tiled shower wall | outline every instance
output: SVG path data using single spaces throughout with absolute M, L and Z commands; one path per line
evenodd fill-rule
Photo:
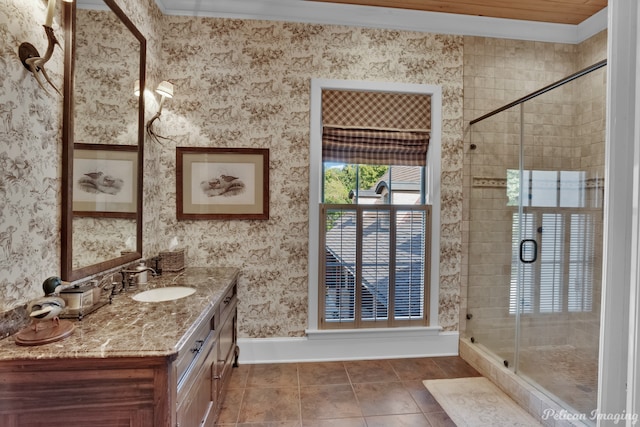
M 577 149 L 577 155 L 580 160 L 580 170 L 586 171 L 589 179 L 588 184 L 589 188 L 588 194 L 590 206 L 603 208 L 604 194 L 605 145 L 606 131 L 606 80 L 607 68 L 605 67 L 581 79 L 578 91 L 579 101 L 577 107 L 574 135 Z M 594 278 L 597 284 L 593 290 L 593 311 L 583 316 L 572 319 L 568 332 L 568 344 L 586 352 L 591 357 L 597 360 L 600 319 L 602 266 L 603 248 L 602 244 L 597 244 L 596 249 L 594 267 Z M 606 58 L 606 31 L 584 42 L 578 56 L 579 69 Z M 595 238 L 597 242 L 603 242 L 603 215 L 597 217 L 600 222 Z
M 507 207 L 506 169 L 518 169 L 520 108 L 516 107 L 477 124 L 470 130 L 469 121 L 605 58 L 606 52 L 606 32 L 602 32 L 579 45 L 566 45 L 469 37 L 465 37 L 465 161 L 463 217 L 463 281 L 461 312 L 461 331 L 472 333 L 476 339 L 490 339 L 498 347 L 513 347 L 513 318 L 508 315 L 511 257 L 512 207 Z M 604 163 L 604 139 L 605 71 L 601 70 L 571 84 L 548 93 L 526 104 L 524 118 L 525 147 L 524 152 L 526 169 L 582 170 L 587 172 L 591 188 L 587 191 L 591 203 L 601 206 Z M 598 283 L 593 293 L 594 308 L 591 314 L 549 316 L 542 322 L 523 318 L 523 325 L 531 341 L 522 344 L 569 344 L 594 350 L 597 335 L 599 306 L 600 252 L 596 256 L 594 276 Z M 465 317 L 468 306 L 473 306 L 473 318 L 470 322 Z M 476 150 L 470 150 L 470 144 L 476 144 Z

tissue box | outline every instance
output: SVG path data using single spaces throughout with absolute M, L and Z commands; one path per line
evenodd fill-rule
M 163 252 L 159 254 L 161 258 L 160 264 L 163 272 L 167 271 L 170 272 L 177 272 L 183 270 L 185 267 L 185 248 L 180 248 L 173 251 Z
M 90 282 L 82 285 L 78 285 L 73 287 L 62 290 L 59 294 L 61 298 L 66 302 L 65 310 L 60 314 L 59 318 L 74 318 L 81 319 L 86 315 L 92 312 L 103 305 L 100 300 L 101 293 L 101 289 Z

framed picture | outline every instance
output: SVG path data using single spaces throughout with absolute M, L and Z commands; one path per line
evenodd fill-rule
M 176 147 L 177 220 L 197 219 L 253 219 L 260 220 L 269 218 L 269 149 L 236 148 Z
M 72 195 L 73 193 L 73 216 L 80 216 L 128 218 L 135 218 L 137 206 L 138 152 L 137 146 L 121 145 L 108 145 L 76 143 L 74 147 Z

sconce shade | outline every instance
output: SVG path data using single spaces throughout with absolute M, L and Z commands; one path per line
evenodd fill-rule
M 134 95 L 137 97 L 141 96 L 140 95 L 140 80 L 135 80 L 134 85 Z
M 158 86 L 156 90 L 156 92 L 162 96 L 169 98 L 173 98 L 173 84 L 167 81 L 162 81 Z

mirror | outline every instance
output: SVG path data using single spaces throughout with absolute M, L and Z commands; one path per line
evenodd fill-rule
M 143 90 L 138 98 L 134 94 L 134 85 L 137 79 L 140 88 L 145 88 L 146 39 L 113 0 L 78 0 L 73 3 L 63 3 L 64 11 L 65 43 L 63 122 L 62 222 L 61 276 L 63 280 L 72 281 L 136 260 L 142 256 L 142 196 L 144 121 L 144 107 Z

